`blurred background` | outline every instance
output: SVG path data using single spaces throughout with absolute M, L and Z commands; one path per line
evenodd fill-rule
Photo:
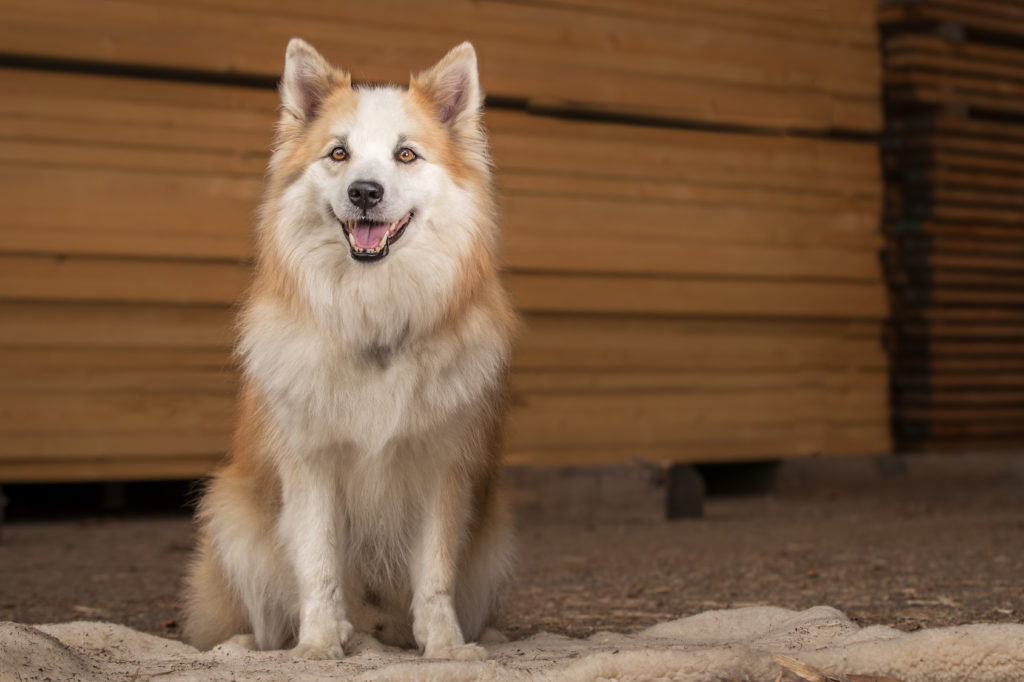
M 515 352 L 507 461 L 527 467 L 753 463 L 801 458 L 1019 449 L 1024 439 L 1024 3 L 1014 0 L 926 0 L 876 4 L 875 0 L 458 0 L 450 2 L 290 0 L 1 0 L 0 17 L 0 483 L 15 502 L 36 501 L 23 484 L 190 480 L 208 473 L 228 450 L 237 375 L 231 356 L 234 308 L 250 276 L 252 227 L 278 103 L 275 87 L 288 38 L 302 36 L 360 81 L 403 81 L 467 38 L 478 50 L 503 219 L 505 277 L 527 326 Z M 124 488 L 107 488 L 107 503 L 130 504 Z M 155 494 L 136 486 L 137 504 L 151 503 Z

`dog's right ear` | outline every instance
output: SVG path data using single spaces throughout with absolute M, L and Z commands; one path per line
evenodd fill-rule
M 326 59 L 307 42 L 298 38 L 292 38 L 287 46 L 284 71 L 279 88 L 283 108 L 300 122 L 307 123 L 315 118 L 323 101 L 333 89 L 340 86 L 350 87 L 350 77 L 348 73 L 329 64 Z

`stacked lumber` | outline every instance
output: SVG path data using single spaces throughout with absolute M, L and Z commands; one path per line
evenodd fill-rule
M 389 0 L 384 5 L 408 10 L 403 19 L 376 20 L 360 7 L 309 0 L 288 4 L 226 0 L 97 1 L 84 13 L 77 2 L 5 2 L 4 42 L 24 60 L 0 70 L 0 175 L 5 209 L 0 227 L 0 481 L 176 477 L 202 475 L 222 457 L 229 443 L 237 370 L 230 357 L 233 309 L 250 275 L 252 217 L 258 203 L 278 97 L 272 88 L 286 38 L 299 33 L 364 78 L 404 79 L 409 64 L 430 64 L 454 42 L 469 36 L 479 48 L 484 81 L 494 101 L 487 114 L 501 197 L 507 282 L 527 324 L 514 356 L 508 460 L 534 464 L 592 464 L 632 460 L 706 461 L 887 452 L 888 448 L 887 359 L 879 338 L 887 307 L 879 262 L 881 182 L 876 146 L 868 142 L 826 137 L 825 130 L 868 133 L 878 125 L 878 92 L 866 86 L 875 65 L 869 2 L 835 2 L 826 10 L 801 12 L 804 3 L 708 2 L 467 2 L 436 8 Z M 540 108 L 626 114 L 702 124 L 699 129 L 539 115 Z M 335 26 L 342 15 L 368 28 L 349 37 L 395 41 L 396 49 L 372 52 L 346 47 Z M 721 37 L 755 35 L 775 47 L 746 51 Z M 723 108 L 724 93 L 748 94 L 747 106 Z M 702 78 L 684 53 L 706 54 Z M 819 131 L 812 136 L 778 134 L 793 127 Z M 653 26 L 663 42 L 637 38 Z M 689 97 L 708 84 L 703 105 Z M 618 61 L 603 53 L 616 40 Z
M 4 52 L 28 58 L 173 69 L 184 75 L 217 72 L 269 83 L 280 73 L 282 47 L 292 36 L 302 36 L 325 54 L 340 56 L 357 80 L 407 82 L 410 66 L 432 64 L 451 47 L 468 38 L 476 45 L 489 93 L 537 107 L 628 114 L 665 119 L 777 128 L 876 130 L 882 125 L 878 94 L 880 70 L 872 0 L 833 0 L 827 3 L 799 0 L 764 3 L 757 0 L 688 0 L 672 3 L 650 0 L 451 0 L 441 3 L 382 0 L 366 3 L 314 0 L 142 0 L 4 0 L 0 39 Z
M 885 153 L 888 189 L 886 218 L 894 311 L 894 406 L 898 446 L 907 450 L 1004 448 L 1024 444 L 1024 84 L 1024 1 L 943 0 L 935 2 L 891 3 L 881 10 L 884 33 L 887 134 Z

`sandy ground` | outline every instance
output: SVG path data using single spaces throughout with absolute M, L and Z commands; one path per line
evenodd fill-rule
M 888 625 L 908 631 L 963 623 L 1024 623 L 1024 454 L 995 457 L 947 457 L 910 460 L 905 472 L 882 475 L 874 462 L 798 463 L 784 467 L 771 494 L 708 499 L 704 519 L 659 521 L 659 489 L 604 487 L 597 498 L 537 496 L 546 484 L 519 490 L 521 559 L 517 577 L 503 605 L 498 627 L 516 640 L 543 631 L 582 638 L 604 629 L 634 633 L 652 624 L 713 609 L 761 604 L 802 610 L 820 604 L 838 608 L 859 625 Z M 192 529 L 187 516 L 7 522 L 0 545 L 0 619 L 26 623 L 105 620 L 174 639 L 180 638 L 179 588 L 182 569 L 192 544 Z M 633 518 L 628 524 L 607 519 Z

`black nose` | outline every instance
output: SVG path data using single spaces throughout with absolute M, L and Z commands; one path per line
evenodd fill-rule
M 378 182 L 360 180 L 352 183 L 348 189 L 348 195 L 351 203 L 365 211 L 380 203 L 384 193 L 384 188 Z

